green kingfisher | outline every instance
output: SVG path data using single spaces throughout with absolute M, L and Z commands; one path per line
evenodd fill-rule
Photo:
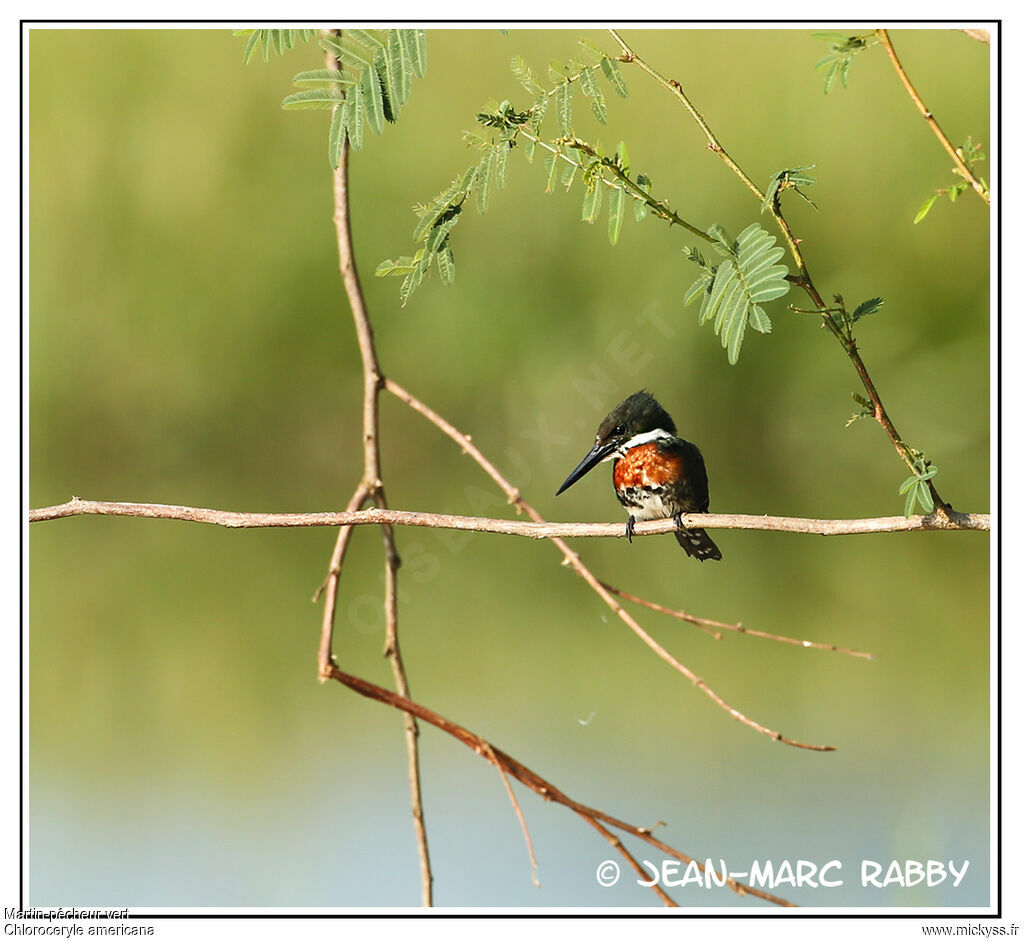
M 612 410 L 599 426 L 594 446 L 567 478 L 556 493 L 561 494 L 600 462 L 613 461 L 612 481 L 617 497 L 629 515 L 625 536 L 631 541 L 635 522 L 673 517 L 677 525 L 676 538 L 688 555 L 701 561 L 722 559 L 720 550 L 703 529 L 687 529 L 681 524 L 680 514 L 707 512 L 709 505 L 708 481 L 704 460 L 697 446 L 677 436 L 674 421 L 652 395 L 643 389 L 630 396 Z

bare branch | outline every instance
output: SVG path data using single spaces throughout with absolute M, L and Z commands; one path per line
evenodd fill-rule
M 531 866 L 531 881 L 538 888 L 542 887 L 538 876 L 538 864 L 534 850 L 531 836 L 519 803 L 511 786 L 504 768 L 498 760 L 492 748 L 488 743 L 484 753 L 487 758 L 498 770 L 513 808 L 520 824 L 526 845 Z
M 625 525 L 618 523 L 552 523 L 541 521 L 510 520 L 374 508 L 328 512 L 298 513 L 252 513 L 173 505 L 82 500 L 75 497 L 65 504 L 29 510 L 29 522 L 36 522 L 86 515 L 101 515 L 167 519 L 213 524 L 229 528 L 283 528 L 329 526 L 396 525 L 471 531 L 543 539 L 625 537 Z M 991 527 L 989 514 L 968 514 L 951 512 L 948 519 L 940 514 L 852 519 L 820 519 L 727 514 L 682 514 L 683 525 L 708 529 L 756 530 L 822 535 L 846 535 L 944 530 L 988 531 Z M 636 522 L 634 537 L 675 532 L 675 523 L 670 519 Z
M 334 616 L 336 608 L 338 583 L 349 540 L 353 530 L 351 526 L 341 526 L 330 561 L 327 578 L 312 600 L 316 602 L 322 592 L 326 591 L 324 610 L 322 619 L 321 640 L 318 655 L 318 674 L 322 682 L 328 678 L 332 661 Z M 368 488 L 363 484 L 359 484 L 348 505 L 348 511 L 358 510 L 364 503 L 368 495 Z
M 362 362 L 364 383 L 363 410 L 363 443 L 364 461 L 363 478 L 352 499 L 361 505 L 368 496 L 378 510 L 386 511 L 388 507 L 382 477 L 379 442 L 379 397 L 382 379 L 373 331 L 361 285 L 353 247 L 348 180 L 350 149 L 346 138 L 333 177 L 334 216 L 340 271 L 351 310 Z M 385 637 L 384 654 L 389 660 L 398 693 L 407 699 L 409 688 L 398 637 L 397 574 L 401 564 L 391 524 L 385 520 L 380 524 L 385 558 Z M 423 813 L 418 744 L 419 731 L 414 716 L 405 712 L 404 719 L 411 807 L 421 872 L 421 899 L 424 907 L 431 907 L 433 879 Z M 329 589 L 325 601 L 320 658 L 320 677 L 324 676 L 325 661 L 334 662 L 330 646 L 337 595 L 336 587 L 350 528 L 345 525 L 339 534 L 328 577 Z M 341 64 L 329 50 L 326 55 L 327 68 L 341 69 Z
M 911 82 L 898 57 L 887 31 L 883 29 L 875 29 L 875 34 L 883 46 L 899 78 L 914 104 L 953 161 L 959 174 L 967 181 L 986 204 L 990 204 L 990 197 L 985 187 L 967 165 L 959 151 L 955 148 L 923 101 Z M 973 32 L 964 30 L 978 39 L 978 31 Z
M 653 836 L 652 828 L 636 826 L 574 800 L 549 782 L 480 736 L 436 713 L 423 705 L 400 696 L 361 678 L 346 673 L 334 667 L 331 671 L 331 677 L 359 694 L 412 714 L 452 736 L 544 798 L 567 807 L 592 823 L 599 822 L 629 834 L 687 865 L 694 865 L 701 873 L 705 873 L 705 865 Z M 751 895 L 780 906 L 792 907 L 792 903 L 727 876 L 724 883 L 740 896 Z
M 814 642 L 761 631 L 745 627 L 738 623 L 734 624 L 698 617 L 682 610 L 672 609 L 632 594 L 602 582 L 603 586 L 609 591 L 618 596 L 647 608 L 699 626 L 718 640 L 722 635 L 713 628 L 730 631 L 807 648 L 827 650 L 865 659 L 873 659 L 873 654 L 818 642 Z
M 990 30 L 981 29 L 961 28 L 961 31 L 970 37 L 987 45 L 990 44 Z

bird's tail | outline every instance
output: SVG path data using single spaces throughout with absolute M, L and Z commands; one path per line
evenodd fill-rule
M 688 529 L 682 528 L 675 533 L 676 539 L 689 556 L 696 558 L 700 561 L 711 560 L 722 560 L 721 551 L 703 529 Z

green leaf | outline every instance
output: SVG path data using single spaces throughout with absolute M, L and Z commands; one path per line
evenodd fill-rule
M 916 224 L 923 220 L 927 215 L 936 201 L 939 194 L 935 193 L 926 199 L 919 209 L 913 221 Z
M 456 212 L 444 218 L 444 220 L 432 228 L 426 241 L 426 245 L 428 253 L 434 253 L 438 252 L 444 243 L 448 240 L 451 229 L 458 223 L 461 214 Z
M 298 86 L 302 85 L 318 87 L 331 87 L 336 85 L 351 86 L 355 80 L 345 72 L 334 69 L 322 69 L 300 72 L 293 77 L 292 82 Z
M 448 287 L 454 282 L 454 261 L 451 249 L 446 241 L 437 254 L 436 262 L 442 283 Z
M 691 304 L 697 297 L 706 292 L 708 286 L 712 280 L 712 274 L 703 271 L 694 282 L 690 286 L 684 294 L 684 306 Z
M 397 55 L 401 65 L 400 71 L 395 74 L 400 85 L 400 98 L 403 105 L 407 102 L 411 93 L 412 67 L 412 56 L 410 47 L 414 40 L 413 31 L 406 29 L 391 30 L 391 35 L 395 40 L 394 45 L 389 47 L 389 54 L 393 56 Z M 392 67 L 396 66 L 395 61 L 392 57 Z
M 535 100 L 533 105 L 530 110 L 530 117 L 526 125 L 532 133 L 538 134 L 550 100 L 547 94 L 543 93 Z
M 365 102 L 361 85 L 355 85 L 346 102 L 347 116 L 347 129 L 350 145 L 353 151 L 359 151 L 363 143 L 363 122 L 365 107 Z
M 344 31 L 346 36 L 357 43 L 368 48 L 373 51 L 384 48 L 384 44 L 375 36 L 369 32 L 359 29 L 353 28 L 349 28 Z
M 390 30 L 387 45 L 388 65 L 391 84 L 390 89 L 393 95 L 393 101 L 400 107 L 408 101 L 410 86 L 410 77 L 406 68 L 408 56 L 403 43 L 402 30 Z
M 247 64 L 251 59 L 257 48 L 262 46 L 264 61 L 268 61 L 271 50 L 280 56 L 288 49 L 293 48 L 298 38 L 305 43 L 316 31 L 307 29 L 297 30 L 293 29 L 281 30 L 271 30 L 258 29 L 254 30 L 234 30 L 232 35 L 248 37 L 243 56 L 243 62 Z
M 813 206 L 813 202 L 797 188 L 801 186 L 808 186 L 817 183 L 816 178 L 804 172 L 816 166 L 813 164 L 780 170 L 772 177 L 766 190 L 764 199 L 762 203 L 762 213 L 772 207 L 775 200 L 784 190 L 791 189 L 798 195 Z
M 727 355 L 730 365 L 735 365 L 738 359 L 740 349 L 744 336 L 747 319 L 742 317 L 736 317 L 722 334 L 723 346 L 728 339 L 727 350 Z
M 456 211 L 455 208 L 440 200 L 438 196 L 429 206 L 417 209 L 419 220 L 413 232 L 413 241 L 420 241 L 426 234 L 447 212 Z
M 864 317 L 876 312 L 885 304 L 884 299 L 880 297 L 875 297 L 863 302 L 856 307 L 851 316 L 853 323 Z
M 617 185 L 609 194 L 608 225 L 608 234 L 610 243 L 616 246 L 620 233 L 624 210 L 625 193 Z
M 563 170 L 561 183 L 565 187 L 567 191 L 571 188 L 579 169 L 579 165 L 571 161 L 566 163 Z
M 345 101 L 341 91 L 334 87 L 309 89 L 291 94 L 282 101 L 281 107 L 285 110 L 298 110 L 329 109 Z
M 646 217 L 648 213 L 648 208 L 646 204 L 643 200 L 637 199 L 634 202 L 634 214 L 637 222 L 643 221 Z M 638 174 L 636 178 L 636 184 L 644 193 L 649 194 L 651 189 L 651 181 L 645 174 Z
M 934 503 L 929 486 L 924 482 L 925 478 L 921 478 L 916 487 L 916 498 L 918 503 L 923 509 L 926 514 L 934 512 Z
M 749 324 L 756 330 L 762 333 L 770 333 L 772 328 L 771 322 L 764 310 L 760 306 L 755 304 L 751 308 L 749 315 Z
M 379 263 L 374 273 L 376 277 L 403 276 L 413 270 L 415 266 L 414 259 L 409 256 L 402 256 L 396 260 L 387 259 Z
M 918 479 L 917 475 L 912 475 L 902 482 L 898 490 L 898 494 L 903 494 L 915 486 Z
M 431 261 L 435 256 L 430 255 L 421 249 L 413 258 L 414 264 L 411 271 L 406 275 L 399 292 L 401 302 L 404 307 L 413 292 L 422 282 L 429 268 Z
M 563 81 L 556 89 L 555 96 L 560 136 L 565 137 L 571 136 L 572 128 L 572 93 L 569 81 Z
M 819 31 L 811 34 L 812 38 L 836 44 L 845 44 L 849 38 L 849 34 L 842 32 Z
M 413 72 L 415 76 L 421 78 L 425 76 L 427 65 L 427 43 L 425 31 L 421 29 L 417 29 L 409 31 L 413 34 L 410 45 L 410 50 Z
M 579 76 L 581 88 L 585 96 L 593 99 L 591 104 L 592 110 L 600 124 L 608 124 L 608 112 L 604 97 L 591 69 L 586 69 Z
M 620 97 L 626 98 L 628 94 L 628 90 L 622 75 L 617 61 L 606 57 L 601 60 L 601 67 L 605 76 Z
M 342 152 L 347 134 L 346 126 L 348 105 L 346 103 L 338 106 L 332 117 L 329 134 L 329 160 L 332 168 L 336 169 L 340 163 Z
M 495 148 L 495 161 L 496 181 L 498 189 L 502 191 L 505 187 L 507 172 L 508 159 L 510 148 L 506 142 L 500 142 Z
M 713 224 L 707 228 L 707 234 L 711 236 L 716 242 L 715 246 L 719 253 L 725 255 L 729 255 L 734 253 L 732 241 L 723 227 L 717 224 Z
M 815 33 L 814 38 L 824 40 L 830 44 L 830 53 L 817 62 L 815 69 L 827 69 L 824 84 L 824 90 L 827 95 L 837 75 L 845 89 L 847 85 L 848 74 L 853 55 L 862 51 L 874 40 L 872 36 L 850 36 L 838 33 Z
M 605 52 L 589 40 L 585 38 L 580 38 L 578 43 L 587 53 L 591 60 L 595 63 L 606 57 Z
M 830 91 L 835 79 L 838 74 L 838 62 L 833 62 L 832 66 L 827 70 L 824 80 L 824 93 L 827 95 Z
M 747 324 L 764 334 L 771 330 L 770 319 L 760 305 L 783 296 L 789 289 L 786 265 L 776 264 L 784 254 L 784 248 L 776 245 L 776 239 L 755 222 L 741 232 L 733 245 L 724 230 L 718 225 L 709 226 L 708 232 L 716 241 L 716 247 L 726 256 L 713 273 L 705 267 L 705 274 L 691 285 L 684 299 L 687 304 L 705 290 L 698 322 L 704 323 L 714 317 L 714 328 L 728 354 L 729 363 L 735 364 L 738 359 Z M 690 251 L 691 260 L 697 260 Z
M 511 69 L 514 76 L 528 93 L 535 96 L 546 95 L 545 89 L 537 82 L 532 71 L 525 61 L 520 55 L 515 55 L 511 61 Z
M 379 135 L 382 131 L 385 123 L 382 92 L 376 68 L 370 67 L 363 71 L 359 85 L 362 103 L 364 104 L 367 122 L 373 133 Z
M 908 489 L 906 497 L 904 511 L 904 516 L 910 518 L 914 513 L 917 494 L 916 485 Z
M 617 166 L 621 168 L 625 174 L 628 174 L 630 167 L 628 152 L 625 141 L 619 141 L 615 153 L 614 159 Z
M 370 60 L 364 57 L 362 51 L 356 51 L 350 44 L 339 42 L 333 37 L 322 37 L 320 45 L 342 63 L 358 70 L 362 70 L 371 64 Z
M 243 64 L 248 64 L 253 54 L 260 43 L 260 30 L 251 30 L 243 55 Z
M 486 212 L 489 202 L 489 191 L 493 177 L 495 162 L 495 152 L 493 149 L 484 156 L 478 165 L 475 188 L 476 196 L 476 208 L 481 215 Z
M 545 192 L 550 193 L 554 191 L 556 183 L 558 167 L 558 157 L 556 153 L 550 152 L 545 157 L 545 166 L 548 173 L 548 177 Z
M 589 223 L 593 223 L 599 215 L 601 204 L 602 195 L 601 193 L 603 186 L 599 180 L 594 180 L 592 184 L 587 190 L 584 197 L 582 212 L 582 221 Z

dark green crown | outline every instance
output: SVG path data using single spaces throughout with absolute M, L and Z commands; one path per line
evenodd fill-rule
M 598 431 L 598 439 L 603 440 L 616 436 L 615 429 L 621 426 L 629 436 L 660 428 L 672 435 L 676 434 L 676 427 L 671 417 L 650 393 L 645 390 L 640 390 L 630 396 L 613 409 L 602 423 Z

